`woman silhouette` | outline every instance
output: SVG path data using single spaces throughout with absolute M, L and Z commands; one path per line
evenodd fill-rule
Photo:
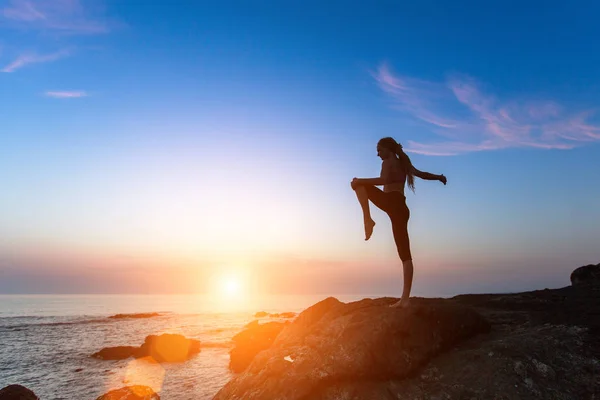
M 392 307 L 404 307 L 408 306 L 413 276 L 413 266 L 408 233 L 408 224 L 410 212 L 406 204 L 406 198 L 404 194 L 405 182 L 414 193 L 414 176 L 427 180 L 438 180 L 446 186 L 447 180 L 444 175 L 437 175 L 420 171 L 413 166 L 409 157 L 403 150 L 401 145 L 390 137 L 379 139 L 377 146 L 377 154 L 382 160 L 382 168 L 379 178 L 354 178 L 351 183 L 351 187 L 355 191 L 363 212 L 365 233 L 365 240 L 369 239 L 372 235 L 375 223 L 371 217 L 369 205 L 369 200 L 376 206 L 388 214 L 391 221 L 393 234 L 398 253 L 403 265 L 404 284 L 401 300 L 393 304 Z M 383 191 L 375 186 L 383 184 Z

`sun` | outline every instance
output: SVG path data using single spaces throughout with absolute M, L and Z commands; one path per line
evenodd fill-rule
M 215 295 L 223 300 L 232 301 L 239 300 L 243 297 L 245 290 L 244 277 L 242 273 L 236 270 L 230 269 L 226 271 L 221 271 L 213 276 L 213 280 L 211 284 L 211 291 Z
M 229 296 L 234 296 L 240 294 L 241 290 L 241 283 L 238 277 L 230 276 L 226 276 L 221 278 L 221 284 L 220 282 L 221 287 L 220 289 L 223 294 Z
M 241 267 L 221 267 L 214 271 L 211 275 L 207 284 L 207 296 L 205 299 L 208 303 L 213 311 L 220 312 L 238 311 L 251 307 L 253 298 L 251 287 L 251 281 L 248 269 Z

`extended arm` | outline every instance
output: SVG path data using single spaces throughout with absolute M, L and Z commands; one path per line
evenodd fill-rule
M 432 174 L 427 172 L 421 171 L 416 168 L 413 165 L 413 174 L 418 177 L 425 180 L 437 180 L 441 181 L 445 186 L 447 181 L 447 180 L 445 176 L 443 174 L 441 175 Z

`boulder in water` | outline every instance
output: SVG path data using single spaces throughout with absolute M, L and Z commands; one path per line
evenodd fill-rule
M 39 400 L 35 393 L 29 389 L 21 385 L 13 384 L 0 389 L 0 400 Z
M 267 312 L 263 311 L 258 311 L 260 312 L 256 312 L 254 316 L 256 318 L 260 318 L 267 317 L 269 314 Z
M 104 348 L 92 355 L 92 357 L 107 360 L 117 360 L 126 359 L 130 357 L 138 358 L 147 357 L 151 357 L 158 362 L 182 362 L 201 352 L 201 344 L 199 340 L 194 339 L 190 339 L 178 334 L 163 334 L 161 335 L 151 335 L 146 337 L 144 342 L 140 347 L 128 346 L 121 346 Z
M 178 334 L 163 334 L 161 335 L 151 335 L 146 338 L 144 343 L 140 348 L 140 357 L 150 356 L 155 360 L 159 362 L 182 362 L 201 352 L 200 345 L 200 341 L 195 339 L 190 339 Z
M 258 353 L 270 347 L 277 336 L 281 331 L 290 322 L 271 322 L 260 324 L 255 320 L 248 324 L 243 331 L 235 335 L 232 339 L 234 343 L 234 347 L 230 352 L 230 369 L 235 372 L 241 372 L 246 368 Z
M 149 387 L 140 385 L 133 385 L 110 391 L 99 397 L 95 400 L 160 400 L 160 396 L 156 393 Z
M 133 357 L 137 358 L 141 348 L 133 346 L 117 346 L 113 347 L 104 348 L 97 352 L 92 355 L 92 357 L 104 360 L 121 360 Z

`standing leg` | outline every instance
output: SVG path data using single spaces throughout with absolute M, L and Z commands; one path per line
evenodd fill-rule
M 365 240 L 368 240 L 372 235 L 375 223 L 371 217 L 369 205 L 369 200 L 367 191 L 365 186 L 355 186 L 354 189 L 359 202 L 362 209 L 364 222 L 365 236 Z
M 409 304 L 409 300 L 412 286 L 414 269 L 413 265 L 412 256 L 410 250 L 410 243 L 408 233 L 408 212 L 405 218 L 392 218 L 392 227 L 395 241 L 398 251 L 399 256 L 402 261 L 403 269 L 403 291 L 401 300 L 393 304 L 392 307 L 407 307 Z

